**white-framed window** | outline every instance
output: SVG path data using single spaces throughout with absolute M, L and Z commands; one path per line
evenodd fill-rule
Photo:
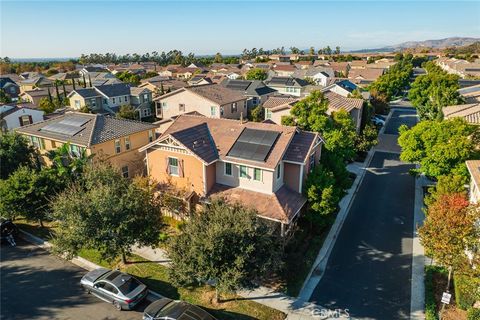
M 315 153 L 313 153 L 310 155 L 309 162 L 309 171 L 312 172 L 313 168 L 314 170 L 315 164 Z
M 269 109 L 265 109 L 265 119 L 271 119 L 272 117 L 272 111 Z
M 148 132 L 148 136 L 149 142 L 152 142 L 153 140 L 154 135 L 154 131 L 153 130 L 149 130 Z
M 254 168 L 254 173 L 253 177 L 255 181 L 262 181 L 262 170 L 258 168 Z
M 276 171 L 276 176 L 277 180 L 281 178 L 281 165 L 280 162 L 277 166 Z
M 239 168 L 239 174 L 240 178 L 248 178 L 248 167 L 243 165 L 240 165 Z
M 220 115 L 223 116 L 224 114 L 224 107 L 222 106 L 220 106 Z
M 232 164 L 230 163 L 225 163 L 224 168 L 225 166 L 224 174 L 227 176 L 232 176 Z
M 129 137 L 125 137 L 124 141 L 125 145 L 125 148 L 127 151 L 131 149 L 131 145 Z
M 123 166 L 121 169 L 122 175 L 124 178 L 128 178 L 129 176 L 129 170 L 128 166 Z
M 235 102 L 236 103 L 232 103 L 231 108 L 231 113 L 236 113 L 237 111 L 237 103 Z
M 121 152 L 121 146 L 120 141 L 118 138 L 117 141 L 116 139 L 114 143 L 115 147 L 115 153 L 117 153 L 117 154 Z
M 144 94 L 143 96 L 144 102 L 149 101 L 149 99 L 148 94 Z
M 185 104 L 179 104 L 179 112 L 185 112 Z
M 117 103 L 116 102 L 116 98 L 114 96 L 112 99 L 113 104 Z
M 46 149 L 45 148 L 45 143 L 43 138 L 35 137 L 36 136 L 31 136 L 31 142 L 33 146 L 40 150 Z
M 211 106 L 210 109 L 211 116 L 216 116 L 216 107 L 215 106 Z
M 80 100 L 76 100 L 74 101 L 75 107 L 76 108 L 80 108 L 81 107 L 81 103 Z
M 168 159 L 168 163 L 169 171 L 170 175 L 177 176 L 179 176 L 179 170 L 178 159 L 176 158 L 169 157 Z
M 23 126 L 27 125 L 32 124 L 32 117 L 29 115 L 26 115 L 19 117 L 20 125 Z

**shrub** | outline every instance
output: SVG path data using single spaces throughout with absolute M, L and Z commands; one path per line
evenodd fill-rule
M 467 320 L 480 320 L 480 309 L 476 308 L 469 308 L 467 312 Z
M 438 320 L 438 316 L 436 312 L 436 307 L 434 287 L 433 280 L 433 275 L 438 272 L 445 272 L 445 269 L 440 267 L 434 266 L 426 266 L 425 269 L 425 280 L 424 278 L 425 284 L 425 320 Z
M 455 297 L 457 306 L 461 309 L 466 310 L 473 306 L 474 303 L 478 300 L 480 300 L 480 279 L 476 279 L 465 275 L 456 275 L 455 273 L 454 277 Z

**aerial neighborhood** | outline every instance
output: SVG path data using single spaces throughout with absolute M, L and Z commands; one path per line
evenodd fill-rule
M 480 319 L 480 38 L 446 38 L 377 49 L 353 51 L 335 47 L 246 48 L 241 53 L 197 55 L 176 50 L 141 54 L 93 53 L 67 59 L 25 60 L 3 57 L 0 61 L 0 212 L 2 239 L 1 319 L 9 319 L 207 319 Z

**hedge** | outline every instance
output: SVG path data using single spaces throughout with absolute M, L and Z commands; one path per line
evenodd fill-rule
M 468 310 L 477 300 L 480 300 L 480 279 L 466 276 L 464 275 L 460 275 L 454 274 L 455 295 L 456 303 L 458 307 L 464 310 Z
M 469 308 L 467 312 L 467 320 L 480 320 L 480 309 L 476 308 Z
M 447 271 L 445 268 L 431 265 L 427 265 L 425 268 L 425 320 L 438 320 L 438 316 L 436 310 L 436 305 L 434 288 L 433 283 L 433 275 L 436 273 L 446 273 Z

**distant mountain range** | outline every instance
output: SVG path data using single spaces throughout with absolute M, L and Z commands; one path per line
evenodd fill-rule
M 354 52 L 379 52 L 398 51 L 404 49 L 432 48 L 437 49 L 443 49 L 449 47 L 457 47 L 469 45 L 480 41 L 480 38 L 466 37 L 450 37 L 442 39 L 435 40 L 415 41 L 411 41 L 400 43 L 400 44 L 373 49 L 366 49 L 351 51 Z

